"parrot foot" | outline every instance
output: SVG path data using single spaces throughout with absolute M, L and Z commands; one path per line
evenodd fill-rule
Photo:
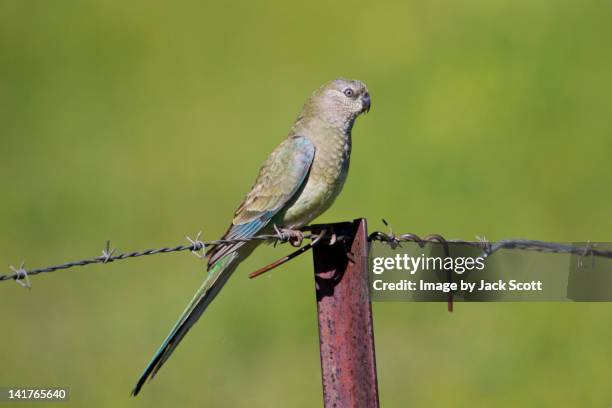
M 304 239 L 304 235 L 303 231 L 291 229 L 279 228 L 275 225 L 274 228 L 277 234 L 278 238 L 280 242 L 288 242 L 294 247 L 300 247 Z

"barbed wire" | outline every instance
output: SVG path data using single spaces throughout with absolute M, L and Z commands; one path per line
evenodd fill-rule
M 368 239 L 371 241 L 379 241 L 387 244 L 393 249 L 401 245 L 402 242 L 412 242 L 417 244 L 422 248 L 428 243 L 436 243 L 442 245 L 446 257 L 450 256 L 449 244 L 459 244 L 481 249 L 483 251 L 480 256 L 485 259 L 502 249 L 511 249 L 537 251 L 538 252 L 560 254 L 562 253 L 578 255 L 578 266 L 582 267 L 583 257 L 590 256 L 594 265 L 594 257 L 602 257 L 612 259 L 612 251 L 601 250 L 597 249 L 589 241 L 585 246 L 571 245 L 542 241 L 522 239 L 508 239 L 499 241 L 495 243 L 489 242 L 486 238 L 476 237 L 476 241 L 470 241 L 454 239 L 447 240 L 438 234 L 430 234 L 421 239 L 418 235 L 411 233 L 402 234 L 398 236 L 394 234 L 392 229 L 385 219 L 381 220 L 389 229 L 389 233 L 377 231 L 369 235 Z M 448 295 L 447 306 L 449 312 L 452 312 L 454 307 L 454 295 L 452 291 Z M 450 269 L 447 273 L 448 282 L 452 280 Z
M 328 238 L 328 243 L 333 244 L 338 241 L 344 241 L 347 237 L 337 236 L 333 233 L 328 233 L 325 227 L 319 234 L 303 233 L 311 230 L 308 226 L 299 230 L 276 229 L 276 234 L 264 234 L 252 237 L 239 239 L 223 239 L 207 241 L 201 241 L 201 232 L 197 234 L 195 238 L 186 237 L 190 244 L 115 254 L 116 250 L 111 248 L 108 240 L 100 256 L 37 269 L 25 270 L 23 261 L 19 267 L 10 266 L 11 273 L 0 275 L 0 281 L 14 280 L 22 286 L 31 288 L 30 276 L 94 264 L 104 264 L 138 257 L 188 251 L 201 258 L 205 258 L 207 249 L 221 245 L 228 245 L 253 241 L 265 241 L 271 243 L 290 243 L 294 246 L 299 246 L 304 238 L 312 241 L 292 253 L 250 274 L 251 279 L 277 267 L 303 253 L 322 242 L 324 238 Z M 442 245 L 447 255 L 449 254 L 449 244 L 460 244 L 482 249 L 482 258 L 487 258 L 502 249 L 527 250 L 545 253 L 562 253 L 578 255 L 581 259 L 588 256 L 612 259 L 612 251 L 598 249 L 590 241 L 583 246 L 524 239 L 507 239 L 492 243 L 483 238 L 477 237 L 477 241 L 471 241 L 455 239 L 446 239 L 438 234 L 431 234 L 421 238 L 417 234 L 409 233 L 395 235 L 390 227 L 388 233 L 377 231 L 372 233 L 368 236 L 369 241 L 378 241 L 389 245 L 393 248 L 400 246 L 404 242 L 412 242 L 422 246 L 433 243 Z M 383 220 L 384 224 L 388 226 L 387 222 Z M 333 232 L 333 227 L 328 229 Z
M 378 231 L 369 235 L 370 240 L 380 241 L 388 244 L 392 247 L 399 245 L 403 242 L 413 242 L 422 247 L 427 243 L 452 244 L 459 244 L 482 249 L 483 251 L 481 257 L 486 258 L 492 255 L 496 252 L 502 249 L 511 249 L 535 251 L 545 253 L 551 253 L 560 254 L 564 253 L 578 255 L 583 257 L 592 256 L 612 259 L 612 251 L 597 249 L 594 244 L 588 242 L 583 246 L 565 244 L 552 242 L 524 239 L 508 239 L 502 240 L 492 243 L 484 239 L 478 239 L 475 241 L 470 241 L 455 239 L 451 239 L 447 240 L 437 234 L 432 234 L 422 238 L 413 233 L 402 234 L 398 236 Z
M 24 261 L 19 267 L 9 266 L 12 273 L 0 275 L 0 281 L 13 280 L 17 281 L 20 285 L 30 288 L 29 276 L 37 275 L 43 273 L 48 273 L 68 269 L 79 266 L 85 266 L 93 264 L 104 264 L 122 260 L 145 256 L 174 253 L 177 252 L 190 251 L 200 258 L 204 258 L 207 249 L 215 246 L 242 243 L 252 241 L 265 241 L 273 243 L 285 243 L 290 241 L 295 238 L 295 234 L 288 230 L 283 230 L 277 229 L 275 234 L 265 234 L 242 239 L 223 239 L 207 241 L 200 240 L 201 232 L 193 239 L 186 235 L 189 245 L 179 245 L 172 247 L 167 247 L 115 254 L 116 250 L 110 248 L 110 241 L 107 241 L 105 248 L 102 251 L 102 255 L 92 258 L 68 262 L 62 264 L 29 270 L 24 269 Z M 309 234 L 301 234 L 300 239 L 316 239 L 319 235 Z

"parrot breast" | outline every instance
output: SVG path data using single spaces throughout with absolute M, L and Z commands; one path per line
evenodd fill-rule
M 295 200 L 281 216 L 281 222 L 284 228 L 299 228 L 309 223 L 329 208 L 341 191 L 348 173 L 351 149 L 351 139 L 350 128 L 345 132 L 335 129 L 326 129 L 326 131 L 321 131 L 314 135 L 307 136 L 313 143 L 316 149 L 314 159 L 310 171 L 303 188 Z

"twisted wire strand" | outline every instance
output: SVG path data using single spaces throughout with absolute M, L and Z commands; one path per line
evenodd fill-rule
M 241 239 L 225 239 L 206 241 L 201 241 L 199 233 L 195 239 L 188 238 L 190 245 L 182 245 L 115 254 L 115 250 L 110 248 L 110 242 L 108 242 L 101 256 L 69 262 L 48 267 L 26 270 L 23 263 L 17 268 L 11 266 L 11 273 L 0 275 L 0 281 L 15 280 L 22 286 L 30 287 L 29 276 L 93 264 L 103 264 L 122 260 L 151 255 L 190 251 L 200 257 L 204 258 L 206 249 L 220 245 L 232 244 L 251 241 L 264 241 L 278 243 L 285 243 L 290 241 L 294 236 L 290 230 L 277 230 L 277 234 L 267 234 Z M 523 239 L 506 239 L 494 243 L 484 240 L 477 241 L 479 242 L 454 239 L 445 240 L 441 235 L 433 234 L 420 238 L 417 234 L 409 233 L 395 235 L 392 231 L 388 233 L 377 231 L 369 234 L 369 240 L 383 242 L 394 248 L 400 246 L 402 242 L 413 242 L 422 247 L 427 243 L 435 243 L 443 245 L 447 252 L 448 244 L 461 244 L 482 249 L 483 251 L 482 257 L 487 258 L 502 249 L 527 250 L 545 253 L 561 253 L 574 254 L 582 257 L 591 256 L 612 259 L 612 251 L 598 249 L 591 243 L 581 246 L 542 241 Z M 315 240 L 324 238 L 316 234 L 303 234 L 304 239 Z M 309 231 L 310 227 L 304 227 L 301 231 Z
M 453 244 L 459 244 L 482 249 L 483 251 L 482 257 L 487 258 L 502 249 L 527 250 L 545 253 L 552 253 L 559 254 L 563 253 L 584 256 L 594 256 L 612 259 L 612 251 L 597 249 L 593 244 L 589 243 L 583 246 L 574 245 L 526 239 L 507 239 L 492 243 L 485 240 L 477 241 L 469 241 L 454 239 L 446 240 L 439 235 L 434 234 L 421 238 L 418 235 L 410 233 L 397 236 L 391 233 L 386 233 L 377 231 L 369 235 L 370 241 L 378 241 L 386 243 L 393 247 L 399 245 L 403 242 L 415 242 L 422 248 L 426 243 Z
M 187 237 L 191 244 L 187 245 L 180 245 L 172 247 L 165 247 L 157 249 L 147 249 L 145 250 L 114 254 L 115 250 L 110 250 L 110 242 L 107 241 L 106 248 L 102 251 L 103 255 L 93 258 L 67 262 L 62 264 L 29 270 L 24 269 L 24 263 L 18 268 L 11 266 L 12 273 L 0 275 L 0 281 L 15 280 L 19 282 L 25 280 L 25 286 L 30 287 L 27 277 L 43 273 L 48 273 L 80 266 L 84 266 L 92 264 L 109 263 L 116 261 L 139 257 L 160 254 L 165 254 L 186 251 L 190 251 L 196 253 L 218 245 L 232 244 L 251 241 L 263 241 L 284 243 L 289 241 L 292 237 L 280 230 L 277 234 L 265 234 L 243 239 L 226 239 L 207 241 L 199 241 L 200 234 L 194 239 Z M 305 234 L 304 239 L 315 239 L 319 236 L 311 234 Z

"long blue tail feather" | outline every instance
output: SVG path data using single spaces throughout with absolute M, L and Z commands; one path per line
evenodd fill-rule
M 195 323 L 213 300 L 236 268 L 239 262 L 237 262 L 239 255 L 237 252 L 233 252 L 220 259 L 210 270 L 206 279 L 184 311 L 180 318 L 153 357 L 140 377 L 136 385 L 132 391 L 132 396 L 136 396 L 139 392 L 146 381 L 153 378 L 172 353 L 189 330 Z

